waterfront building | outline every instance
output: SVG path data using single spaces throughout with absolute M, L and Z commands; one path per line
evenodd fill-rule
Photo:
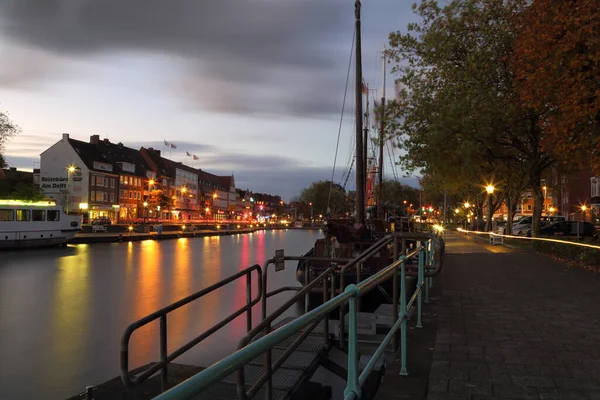
M 97 151 L 95 145 L 70 138 L 66 132 L 60 140 L 45 151 L 41 153 L 39 181 L 41 190 L 49 198 L 53 199 L 68 211 L 79 210 L 91 219 L 101 217 L 116 218 L 118 207 L 118 174 L 114 169 L 112 163 L 105 158 L 103 154 Z
M 62 139 L 41 154 L 40 169 L 33 174 L 33 180 L 38 182 L 44 194 L 69 211 L 79 211 L 90 220 L 100 217 L 110 218 L 114 222 L 126 222 L 143 219 L 158 220 L 170 219 L 181 221 L 204 219 L 215 220 L 255 219 L 259 217 L 268 217 L 283 206 L 280 196 L 236 190 L 234 176 L 220 176 L 162 157 L 160 150 L 142 147 L 138 150 L 92 135 L 88 142 L 73 139 L 64 133 Z

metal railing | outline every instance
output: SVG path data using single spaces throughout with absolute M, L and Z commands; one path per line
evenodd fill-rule
M 256 264 L 229 277 L 157 311 L 129 325 L 125 330 L 121 340 L 120 363 L 120 373 L 122 381 L 126 387 L 132 387 L 138 385 L 160 370 L 161 374 L 161 391 L 166 391 L 168 383 L 168 364 L 242 314 L 246 312 L 247 332 L 252 330 L 252 307 L 257 304 L 264 295 L 261 265 Z M 246 304 L 215 325 L 170 354 L 167 354 L 167 314 L 220 288 L 244 276 L 246 277 Z M 134 331 L 156 320 L 160 318 L 160 361 L 156 363 L 135 377 L 131 377 L 129 371 L 129 342 Z M 257 296 L 252 300 L 251 290 L 252 286 L 252 271 L 257 272 Z
M 273 369 L 277 369 L 318 323 L 323 320 L 327 328 L 329 313 L 349 304 L 348 365 L 348 383 L 344 394 L 348 400 L 361 398 L 361 388 L 388 345 L 400 329 L 401 353 L 401 375 L 407 375 L 406 357 L 407 325 L 408 313 L 417 301 L 417 327 L 422 327 L 421 315 L 422 309 L 422 287 L 429 288 L 427 280 L 441 271 L 444 248 L 443 240 L 436 235 L 419 233 L 396 233 L 387 236 L 362 254 L 349 262 L 351 266 L 363 261 L 391 240 L 397 241 L 402 238 L 416 239 L 417 243 L 415 250 L 394 259 L 392 263 L 364 281 L 347 286 L 338 296 L 331 290 L 331 298 L 328 298 L 327 279 L 331 279 L 333 289 L 333 276 L 336 266 L 331 266 L 252 330 L 240 342 L 241 349 L 157 397 L 158 400 L 189 399 L 236 371 L 238 375 L 238 395 L 242 400 L 252 396 L 266 383 L 266 398 L 270 399 L 272 394 L 271 381 Z M 360 297 L 392 278 L 399 281 L 400 290 L 395 300 L 400 299 L 399 312 L 395 315 L 392 327 L 361 374 L 358 373 L 357 303 Z M 323 286 L 324 303 L 281 327 L 270 333 L 271 323 L 288 308 L 322 282 Z M 265 356 L 266 371 L 246 393 L 243 366 L 261 355 Z M 271 358 L 271 349 L 280 343 L 298 333 L 302 333 L 273 365 Z M 406 277 L 409 271 L 415 272 L 418 280 L 415 291 L 407 302 Z M 418 266 L 409 270 L 406 264 L 407 259 L 418 255 Z M 253 342 L 249 342 L 263 330 L 267 334 Z M 343 317 L 340 321 L 340 327 L 345 326 Z M 326 327 L 323 334 L 329 339 Z

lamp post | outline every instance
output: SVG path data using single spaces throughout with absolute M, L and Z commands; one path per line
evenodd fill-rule
M 144 209 L 143 212 L 143 220 L 144 228 L 146 223 L 146 219 L 147 209 L 148 203 L 145 201 L 143 204 Z
M 311 208 L 311 228 L 313 224 L 313 204 L 311 201 L 309 204 Z
M 71 199 L 71 177 L 74 172 L 75 172 L 75 168 L 72 164 L 67 168 L 68 176 L 67 191 L 66 206 L 66 210 L 65 210 L 68 215 L 69 212 L 70 205 Z
M 493 215 L 492 200 L 492 196 L 494 192 L 495 188 L 492 184 L 490 184 L 486 186 L 486 191 L 488 194 L 488 216 L 487 227 L 487 231 L 491 231 L 492 229 L 492 219 Z
M 471 205 L 467 202 L 464 203 L 465 213 L 465 231 L 467 228 L 468 211 L 468 210 L 470 206 Z
M 586 213 L 587 207 L 586 205 L 582 205 L 581 208 L 583 215 L 583 221 L 585 224 L 586 220 Z

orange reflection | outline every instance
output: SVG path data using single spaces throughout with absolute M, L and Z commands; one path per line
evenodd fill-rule
M 77 251 L 75 255 L 58 258 L 56 280 L 54 285 L 52 313 L 50 320 L 50 350 L 46 373 L 48 379 L 55 379 L 57 375 L 52 372 L 56 369 L 65 369 L 82 368 L 90 361 L 83 359 L 85 342 L 89 339 L 90 313 L 90 305 L 89 254 L 89 245 L 77 245 Z
M 179 238 L 176 243 L 173 264 L 173 283 L 170 302 L 174 302 L 196 291 L 191 286 L 193 282 L 191 278 L 191 266 L 190 261 L 191 255 L 190 240 L 187 238 Z M 174 349 L 184 344 L 183 338 L 189 329 L 190 306 L 186 305 L 168 315 L 168 336 L 173 339 L 170 342 L 169 347 Z
M 135 265 L 137 276 L 135 276 L 133 303 L 133 319 L 137 320 L 159 309 L 163 288 L 161 280 L 159 245 L 158 242 L 151 240 L 143 240 L 138 247 L 140 251 L 140 260 Z M 133 367 L 149 361 L 158 354 L 158 329 L 159 325 L 158 320 L 139 329 L 134 333 L 130 342 L 131 365 Z

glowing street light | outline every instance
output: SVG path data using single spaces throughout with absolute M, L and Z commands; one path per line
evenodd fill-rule
M 486 191 L 488 194 L 488 213 L 487 230 L 490 231 L 492 230 L 492 221 L 493 215 L 492 198 L 495 188 L 492 184 L 488 184 L 486 187 Z

